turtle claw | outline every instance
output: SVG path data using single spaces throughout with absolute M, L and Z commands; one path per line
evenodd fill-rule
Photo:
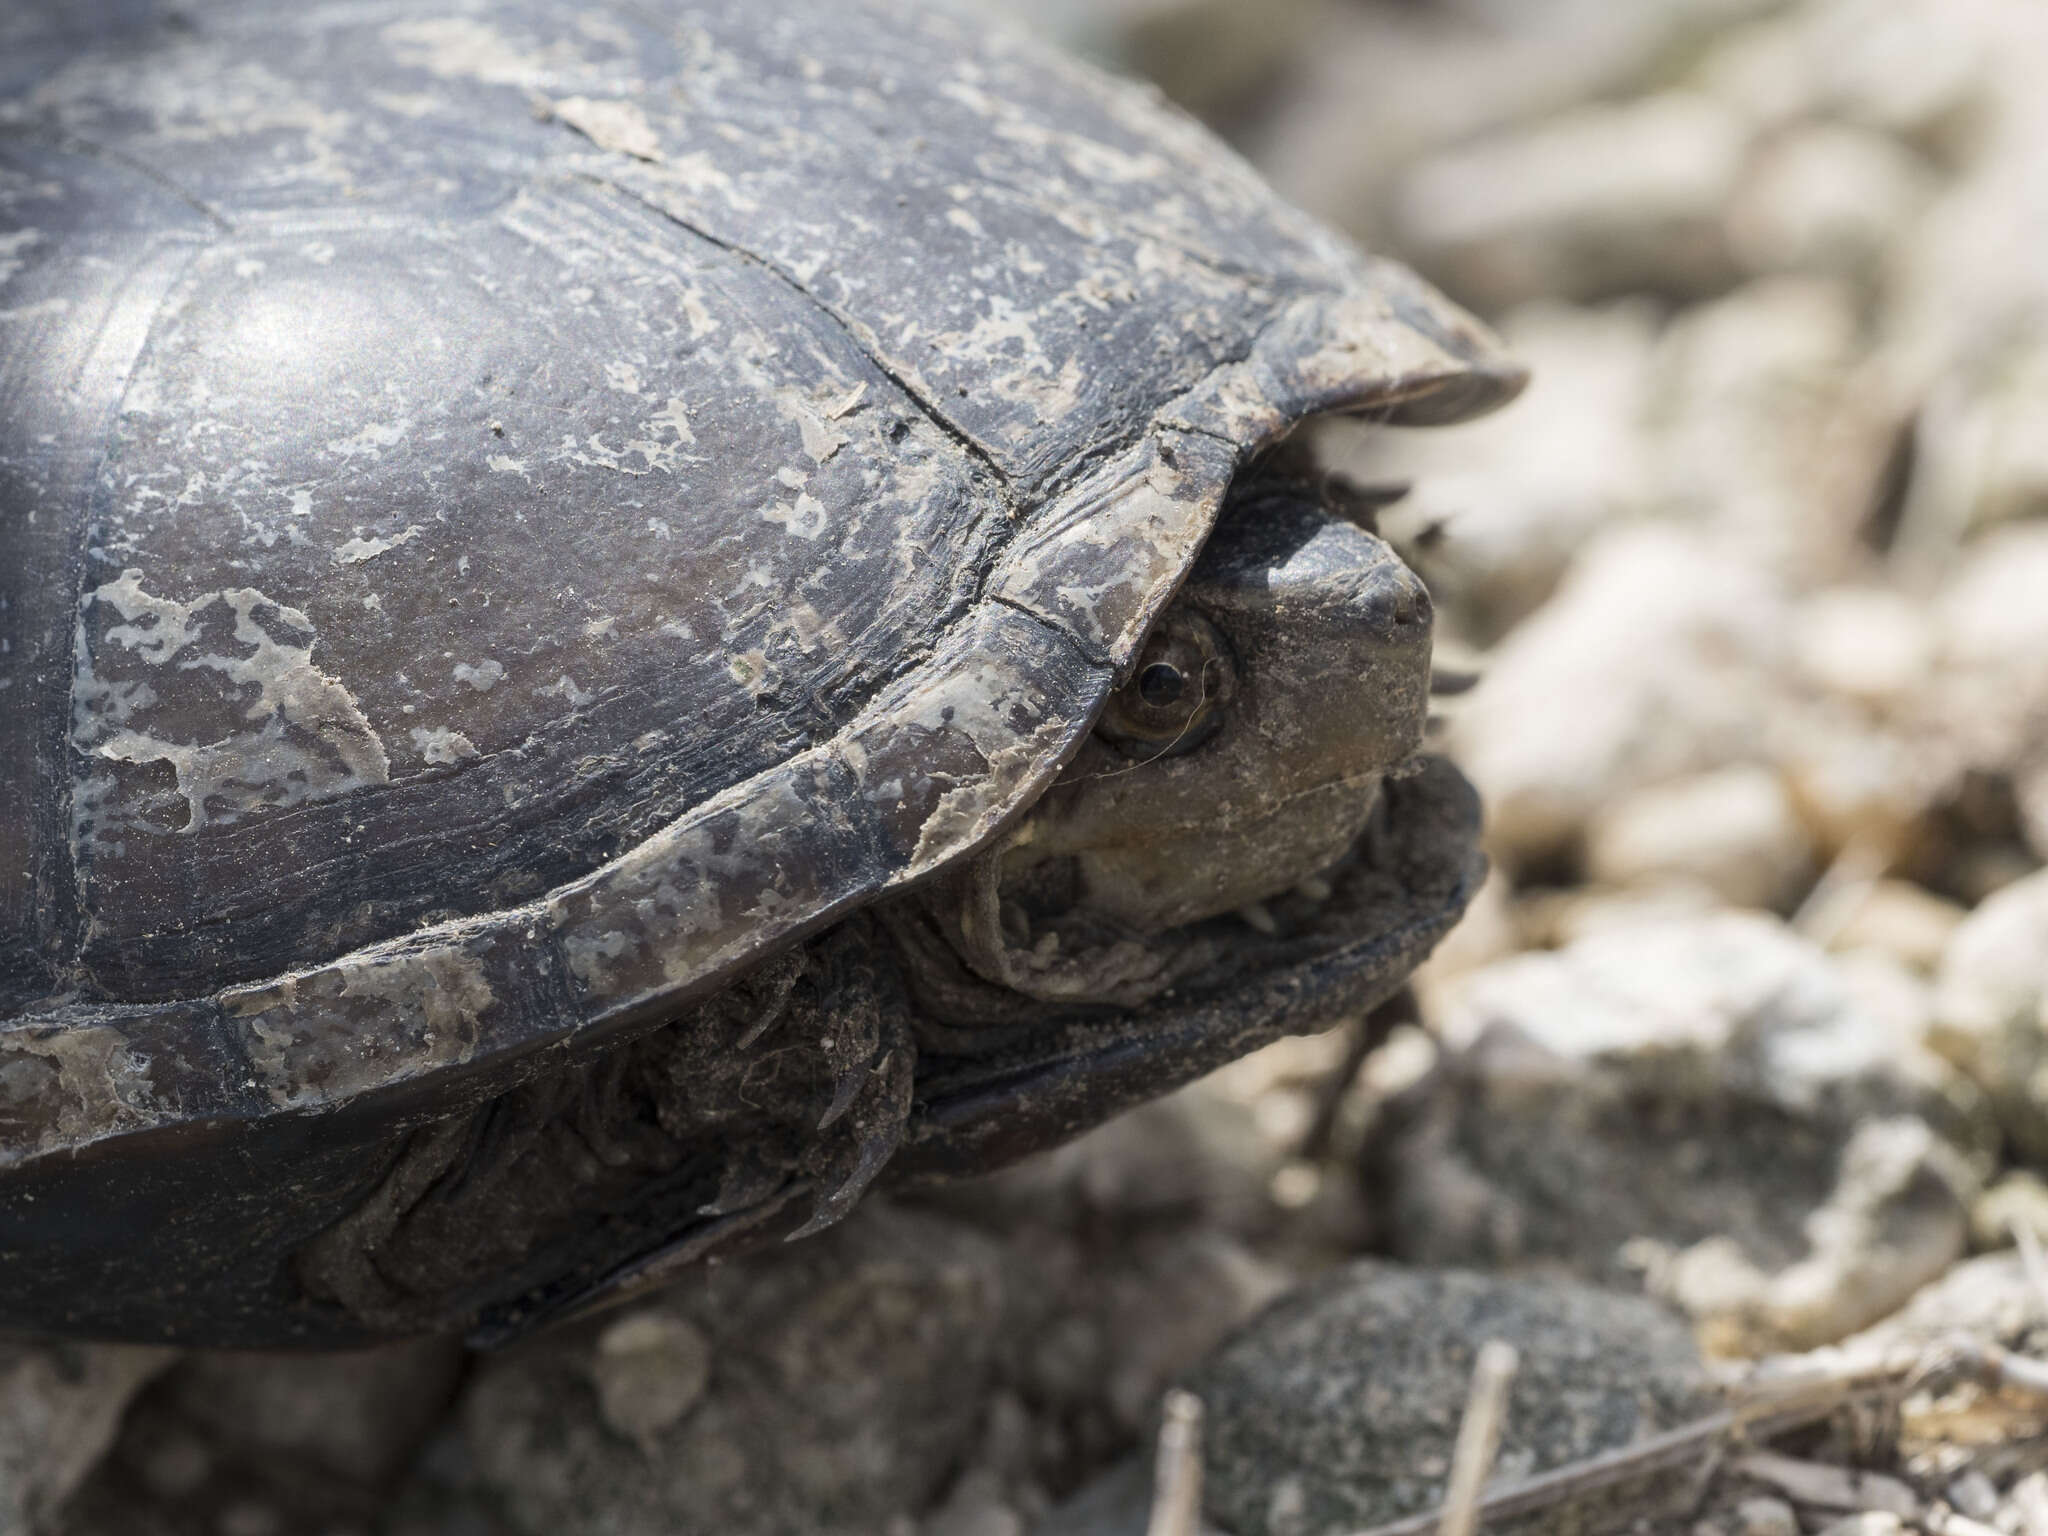
M 861 1144 L 859 1156 L 851 1172 L 832 1191 L 817 1196 L 810 1218 L 784 1240 L 793 1241 L 813 1235 L 837 1223 L 848 1214 L 898 1145 L 898 1126 L 887 1124 L 870 1133 Z
M 842 1117 L 852 1105 L 871 1075 L 870 1066 L 863 1064 L 843 1071 L 836 1080 L 833 1097 L 816 1128 L 821 1131 L 827 1129 Z

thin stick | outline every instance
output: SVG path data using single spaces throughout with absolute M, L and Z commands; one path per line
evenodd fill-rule
M 1739 1434 L 1758 1441 L 1825 1418 L 1855 1393 L 1901 1379 L 1914 1369 L 1918 1361 L 1902 1357 L 1897 1360 L 1844 1360 L 1824 1367 L 1738 1389 L 1738 1406 L 1607 1452 L 1602 1452 L 1491 1490 L 1478 1501 L 1477 1517 L 1489 1521 L 1507 1520 L 1546 1510 L 1598 1491 L 1669 1469 L 1690 1465 Z M 1352 1536 L 1437 1536 L 1445 1515 L 1441 1508 L 1373 1527 Z
M 1949 1345 L 1960 1361 L 1982 1379 L 1997 1387 L 2028 1395 L 2037 1399 L 2048 1400 L 2048 1364 L 2007 1350 L 1993 1342 L 1961 1335 Z
M 2022 1268 L 2041 1320 L 2048 1320 L 2048 1262 L 2044 1259 L 2039 1238 L 2024 1217 L 2014 1215 L 2007 1224 L 2019 1252 Z
M 1469 1397 L 1456 1440 L 1438 1536 L 1473 1536 L 1478 1524 L 1482 1489 L 1498 1450 L 1509 1386 L 1519 1364 L 1517 1351 L 1504 1341 L 1492 1340 L 1482 1345 L 1475 1362 Z
M 1172 1391 L 1164 1399 L 1155 1470 L 1154 1497 L 1146 1536 L 1199 1536 L 1203 1469 L 1200 1445 L 1203 1409 L 1200 1399 L 1184 1391 Z
M 1851 837 L 1788 921 L 1790 926 L 1817 947 L 1826 948 L 1857 913 L 1887 871 L 1892 861 L 1876 839 L 1865 834 Z

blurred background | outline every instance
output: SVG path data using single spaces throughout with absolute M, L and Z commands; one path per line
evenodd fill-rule
M 2048 1223 L 2048 645 L 2048 8 L 2038 0 L 947 0 L 992 12 L 1156 86 L 1217 129 L 1290 197 L 1376 251 L 1405 260 L 1501 330 L 1535 375 L 1521 402 L 1452 431 L 1331 428 L 1324 461 L 1365 486 L 1412 487 L 1381 519 L 1438 599 L 1442 666 L 1480 680 L 1443 704 L 1438 737 L 1484 792 L 1495 875 L 1419 981 L 1413 1016 L 1281 1044 L 1059 1152 L 974 1187 L 869 1207 L 800 1251 L 726 1267 L 625 1312 L 478 1362 L 442 1341 L 325 1361 L 27 1347 L 0 1359 L 0 1532 L 524 1536 L 887 1531 L 892 1536 L 1139 1536 L 1159 1393 L 1185 1380 L 1209 1403 L 1210 1518 L 1239 1536 L 1335 1533 L 1426 1507 L 1438 1496 L 1473 1350 L 1491 1332 L 1524 1349 L 1501 1470 L 1553 1466 L 1702 1412 L 1706 1366 L 1941 1322 L 2023 1347 L 2048 1321 L 2012 1245 Z M 1883 1442 L 1808 1441 L 1802 1455 L 1884 1467 L 1909 1511 L 1857 1533 L 2048 1534 L 2048 1425 L 2038 1399 L 1910 1398 Z M 1797 1536 L 1843 1516 L 1802 1494 L 1727 1478 L 1642 1528 L 1715 1536 Z

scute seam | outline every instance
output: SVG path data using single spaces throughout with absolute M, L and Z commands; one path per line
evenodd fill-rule
M 618 195 L 712 245 L 770 273 L 843 331 L 874 367 L 887 378 L 939 429 L 987 469 L 1004 491 L 1005 503 L 1014 508 L 1009 478 L 985 446 L 945 415 L 927 395 L 880 356 L 848 317 L 811 291 L 789 271 L 764 255 L 717 234 L 617 182 L 587 170 L 577 170 L 573 174 Z

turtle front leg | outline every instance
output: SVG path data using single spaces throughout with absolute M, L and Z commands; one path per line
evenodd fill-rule
M 915 1050 L 894 965 L 878 957 L 868 918 L 856 917 L 695 1005 L 674 1021 L 574 1065 L 541 1073 L 473 1110 L 414 1130 L 372 1195 L 298 1253 L 295 1275 L 309 1297 L 344 1310 L 357 1325 L 382 1334 L 466 1329 L 477 1343 L 498 1343 L 546 1323 L 625 1299 L 705 1257 L 818 1230 L 847 1215 L 899 1144 L 910 1113 Z

